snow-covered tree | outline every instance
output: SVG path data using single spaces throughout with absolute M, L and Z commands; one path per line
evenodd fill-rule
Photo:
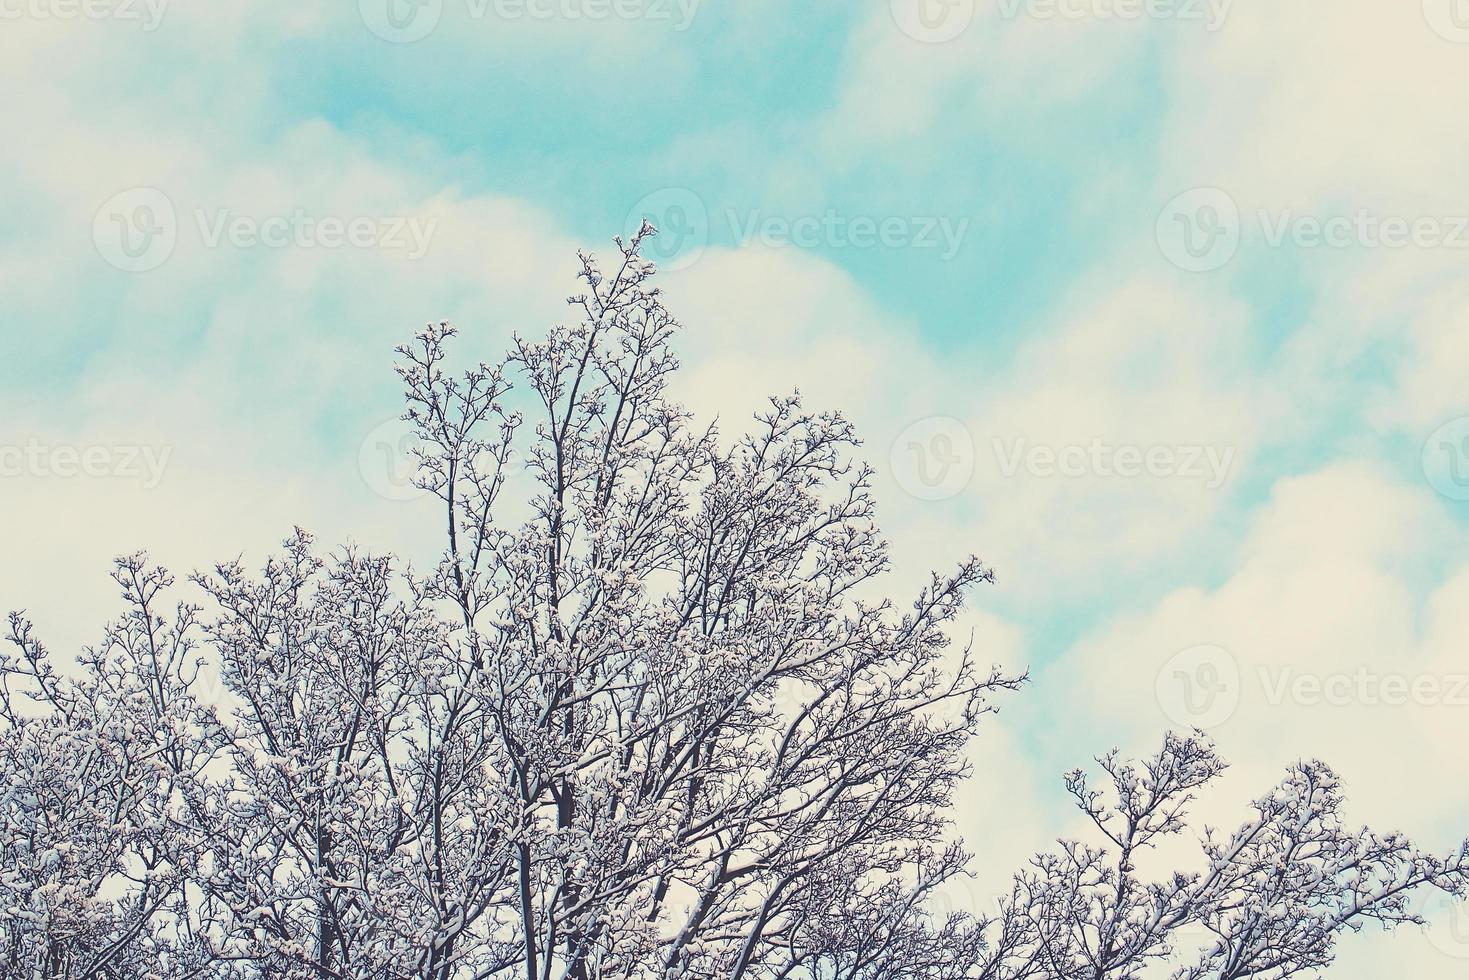
M 1419 886 L 1463 893 L 1466 854 L 1427 857 L 1400 838 L 1344 829 L 1337 780 L 1319 762 L 1298 765 L 1229 839 L 1203 834 L 1199 867 L 1156 883 L 1140 876 L 1135 858 L 1161 838 L 1185 833 L 1188 802 L 1224 765 L 1200 736 L 1169 736 L 1157 756 L 1132 764 L 1104 756 L 1105 792 L 1073 772 L 1066 785 L 1101 837 L 1036 857 L 989 914 L 937 916 L 929 899 L 969 861 L 949 822 L 968 744 L 999 696 L 1025 681 L 950 644 L 965 595 L 993 574 L 971 557 L 903 603 L 878 598 L 888 560 L 853 429 L 840 414 L 806 410 L 797 396 L 773 399 L 750 433 L 725 443 L 669 399 L 674 324 L 639 253 L 647 226 L 605 267 L 583 254 L 575 323 L 456 376 L 445 367 L 453 327 L 433 324 L 399 352 L 409 420 L 420 437 L 418 481 L 443 507 L 443 559 L 427 575 L 350 548 L 322 556 L 299 530 L 256 576 L 234 561 L 192 578 L 208 602 L 161 609 L 170 578 L 138 556 L 117 565 L 129 613 L 75 671 L 55 670 L 24 617 L 12 616 L 1 735 L 0 935 L 9 975 L 33 977 L 156 976 L 578 980 L 622 978 L 1129 978 L 1188 953 L 1173 941 L 1183 927 L 1205 927 L 1217 940 L 1178 967 L 1178 980 L 1277 978 L 1329 963 L 1335 936 L 1366 921 L 1412 921 L 1404 896 Z M 510 467 L 524 467 L 536 486 L 529 499 L 504 500 Z
M 209 755 L 190 722 L 197 712 L 190 689 L 197 679 L 198 660 L 193 653 L 194 608 L 180 604 L 167 621 L 159 609 L 172 578 L 135 556 L 117 561 L 113 576 L 130 611 L 107 630 L 101 644 L 85 652 L 76 670 L 58 671 L 29 622 L 16 613 L 8 617 L 11 652 L 0 656 L 0 961 L 6 978 L 126 978 L 185 975 L 205 962 L 201 949 L 172 927 L 187 905 L 186 883 L 195 870 L 188 835 L 179 833 L 179 787 L 198 776 Z
M 1107 778 L 1097 790 L 1080 770 L 1067 775 L 1066 787 L 1101 839 L 1095 845 L 1063 840 L 1057 851 L 1035 856 L 993 918 L 981 922 L 980 931 L 992 940 L 978 975 L 996 980 L 1025 977 L 1089 980 L 1171 975 L 1158 964 L 1175 964 L 1172 980 L 1277 980 L 1330 965 L 1337 936 L 1371 922 L 1389 925 L 1418 921 L 1407 898 L 1416 887 L 1438 887 L 1462 896 L 1469 871 L 1469 849 L 1441 859 L 1417 852 L 1403 837 L 1349 829 L 1342 823 L 1340 785 L 1331 770 L 1319 761 L 1293 765 L 1280 785 L 1254 804 L 1255 815 L 1226 840 L 1205 831 L 1197 870 L 1150 882 L 1139 874 L 1138 859 L 1165 839 L 1187 832 L 1186 813 L 1196 793 L 1226 768 L 1207 739 L 1169 734 L 1157 754 L 1139 762 L 1122 762 L 1114 752 L 1099 760 Z M 1178 941 L 1191 928 L 1209 937 L 1201 950 Z

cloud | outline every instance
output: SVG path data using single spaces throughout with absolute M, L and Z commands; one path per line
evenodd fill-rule
M 1114 285 L 1094 280 L 1076 288 L 1055 323 L 1037 329 L 1012 357 L 991 363 L 943 358 L 899 316 L 876 305 L 847 274 L 798 249 L 749 248 L 734 251 L 711 248 L 693 267 L 670 275 L 665 285 L 673 309 L 689 326 L 679 345 L 690 361 L 679 391 L 696 407 L 739 424 L 769 395 L 800 387 L 812 408 L 841 407 L 852 415 L 866 443 L 863 453 L 879 470 L 879 494 L 901 555 L 921 554 L 930 566 L 974 550 L 1000 570 L 1008 602 L 1052 602 L 1058 590 L 1087 590 L 1176 559 L 1182 541 L 1189 557 L 1213 535 L 1209 524 L 1227 505 L 1271 417 L 1272 399 L 1256 390 L 1245 360 L 1244 309 L 1223 295 L 1203 304 L 1164 280 L 1140 277 Z M 936 425 L 949 425 L 970 480 L 926 494 L 913 467 L 923 466 L 896 441 L 915 438 L 921 449 Z
M 849 148 L 900 141 L 919 152 L 957 118 L 979 116 L 989 123 L 1063 111 L 1094 96 L 1150 47 L 1155 26 L 1144 22 L 1037 15 L 1036 8 L 1046 5 L 1026 2 L 977 3 L 967 0 L 925 6 L 921 0 L 877 4 L 850 37 L 842 96 L 828 120 L 827 138 Z M 993 134 L 1003 140 L 1045 139 L 1039 127 L 1018 126 Z
M 252 47 L 262 33 L 282 26 L 270 4 L 255 4 L 247 24 L 238 11 L 216 19 L 181 4 L 153 34 L 131 31 L 126 24 L 19 21 L 7 26 L 0 75 L 13 90 L 44 73 L 48 84 L 25 86 L 36 98 L 11 100 L 6 115 L 31 138 L 7 141 L 0 154 L 13 178 L 1 195 L 18 200 L 30 220 L 10 226 L 0 256 L 7 338 L 23 356 L 4 359 L 5 453 L 32 452 L 0 480 L 0 531 L 12 560 L 0 564 L 0 607 L 29 609 L 54 649 L 66 654 L 93 640 L 119 607 L 106 573 L 112 557 L 145 548 L 180 575 L 244 552 L 253 563 L 299 523 L 330 545 L 352 538 L 369 548 L 431 559 L 437 520 L 425 504 L 384 499 L 359 465 L 359 444 L 376 426 L 402 411 L 391 351 L 429 320 L 452 319 L 463 329 L 460 357 L 496 360 L 515 329 L 534 333 L 562 314 L 576 266 L 575 243 L 538 207 L 510 197 L 469 192 L 400 158 L 383 159 L 369 143 L 319 119 L 273 127 L 262 96 L 272 83 Z M 146 71 L 149 57 L 172 62 L 186 79 L 232 77 L 228 90 L 195 102 L 187 82 L 118 107 L 108 81 Z M 137 203 L 149 204 L 148 220 L 170 224 L 168 244 L 148 271 L 125 272 L 102 232 L 138 219 Z M 155 478 L 143 479 L 122 462 L 148 451 L 167 459 Z M 399 231 L 405 248 L 383 240 L 391 226 L 412 224 L 432 232 L 420 256 L 408 231 Z M 112 466 L 89 476 L 52 463 L 90 453 Z M 320 234 L 332 222 L 373 232 L 359 243 Z
M 1248 779 L 1233 807 L 1261 790 L 1295 758 L 1319 758 L 1336 767 L 1348 786 L 1353 816 L 1380 827 L 1404 829 L 1442 848 L 1462 834 L 1463 790 L 1450 775 L 1469 728 L 1469 669 L 1453 631 L 1462 628 L 1461 599 L 1469 566 L 1458 565 L 1446 577 L 1416 589 L 1409 574 L 1420 574 L 1426 557 L 1462 555 L 1463 532 L 1425 506 L 1426 488 L 1401 484 L 1369 464 L 1342 463 L 1277 483 L 1268 504 L 1254 515 L 1230 576 L 1214 589 L 1179 588 L 1137 614 L 1120 617 L 1084 637 L 1037 683 L 1073 705 L 1092 736 L 1129 745 L 1147 744 L 1164 729 L 1203 724 L 1218 739 L 1222 751 Z M 1207 644 L 1202 659 L 1179 660 L 1177 653 Z
M 1234 4 L 1224 29 L 1212 34 L 1181 35 L 1181 45 L 1167 49 L 1165 76 L 1171 110 L 1160 142 L 1166 171 L 1199 184 L 1214 183 L 1253 200 L 1302 209 L 1341 204 L 1381 207 L 1434 203 L 1458 207 L 1454 161 L 1462 157 L 1469 135 L 1451 124 L 1446 97 L 1469 80 L 1463 49 L 1434 32 L 1423 11 L 1441 3 L 1385 5 L 1365 0 L 1345 0 L 1325 10 L 1304 5 L 1274 6 Z

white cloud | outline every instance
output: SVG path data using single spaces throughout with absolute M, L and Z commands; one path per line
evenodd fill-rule
M 1168 172 L 1196 184 L 1215 183 L 1254 201 L 1301 208 L 1348 204 L 1380 208 L 1433 203 L 1463 208 L 1457 192 L 1457 162 L 1469 146 L 1469 135 L 1452 123 L 1451 95 L 1469 81 L 1469 66 L 1462 49 L 1431 30 L 1419 3 L 1384 4 L 1366 0 L 1344 0 L 1327 8 L 1306 4 L 1234 4 L 1225 28 L 1213 34 L 1180 35 L 1181 45 L 1169 49 L 1165 76 L 1171 110 L 1161 146 Z
M 941 131 L 943 112 L 957 104 L 966 118 L 976 113 L 987 121 L 1012 120 L 1075 104 L 1111 82 L 1115 73 L 1148 49 L 1155 25 L 1144 22 L 1034 15 L 1033 8 L 1047 6 L 1021 0 L 978 3 L 960 0 L 928 8 L 944 12 L 933 30 L 905 31 L 888 3 L 875 4 L 849 40 L 848 63 L 841 99 L 830 118 L 826 136 L 836 145 L 848 148 L 905 140 L 907 152 L 923 153 L 925 138 Z M 1015 125 L 1004 133 L 1005 140 L 1023 141 L 1039 132 Z M 906 0 L 901 6 L 920 8 L 925 0 Z M 900 22 L 915 27 L 912 16 L 903 16 Z M 950 37 L 936 44 L 922 38 Z
M 1202 304 L 1166 282 L 1140 277 L 1114 285 L 1099 279 L 1079 285 L 1054 325 L 1038 330 L 1007 363 L 937 357 L 898 317 L 875 306 L 851 279 L 815 257 L 790 249 L 712 250 L 689 269 L 670 275 L 666 286 L 673 310 L 690 326 L 679 345 L 691 355 L 680 391 L 695 407 L 740 425 L 767 395 L 800 387 L 812 408 L 841 407 L 852 415 L 867 443 L 863 453 L 879 470 L 879 498 L 905 564 L 934 566 L 975 551 L 999 569 L 1009 600 L 1042 604 L 1062 589 L 1091 590 L 1115 577 L 1194 557 L 1214 536 L 1209 523 L 1227 503 L 1278 405 L 1255 388 L 1245 363 L 1245 311 L 1223 295 Z M 934 416 L 958 419 L 967 431 L 972 481 L 951 499 L 926 502 L 908 495 L 889 448 L 913 424 Z M 1038 467 L 1048 453 L 1061 455 L 1060 469 Z M 1150 450 L 1166 456 L 1167 465 L 1147 469 Z M 1117 451 L 1134 456 L 1119 467 Z
M 1158 700 L 1157 686 L 1190 683 L 1200 695 L 1212 684 L 1235 709 L 1210 732 L 1243 775 L 1233 808 L 1264 789 L 1293 759 L 1315 757 L 1335 766 L 1348 785 L 1352 814 L 1383 828 L 1402 828 L 1442 848 L 1455 840 L 1466 799 L 1454 774 L 1469 727 L 1469 668 L 1454 632 L 1462 630 L 1467 567 L 1419 592 L 1407 576 L 1429 557 L 1462 555 L 1463 533 L 1425 507 L 1426 488 L 1398 484 L 1370 466 L 1339 464 L 1277 484 L 1270 502 L 1256 514 L 1232 575 L 1214 589 L 1179 588 L 1136 615 L 1124 616 L 1088 635 L 1038 681 L 1076 709 L 1081 728 L 1104 740 L 1145 747 L 1162 731 L 1214 716 L 1191 715 L 1177 700 Z M 1188 677 L 1158 677 L 1176 652 L 1200 644 L 1212 644 L 1226 652 Z
M 262 2 L 246 25 L 240 10 L 204 16 L 198 6 L 171 7 L 160 31 L 143 35 L 117 23 L 7 22 L 0 78 L 35 95 L 6 103 L 7 126 L 32 135 L 0 146 L 13 195 L 29 217 L 0 257 L 8 311 L 27 359 L 65 351 L 69 381 L 43 398 L 15 390 L 0 393 L 7 451 L 38 444 L 51 453 L 139 446 L 169 454 L 157 486 L 129 476 L 62 476 L 27 465 L 0 480 L 0 530 L 10 559 L 0 565 L 0 608 L 27 608 L 57 653 L 68 654 L 99 636 L 103 623 L 120 610 L 107 573 L 112 557 L 144 548 L 180 576 L 244 552 L 253 564 L 299 523 L 329 547 L 353 537 L 365 547 L 431 558 L 438 523 L 425 506 L 377 497 L 358 469 L 357 443 L 376 425 L 402 411 L 391 350 L 430 320 L 452 318 L 464 331 L 457 354 L 465 360 L 498 359 L 515 328 L 533 333 L 564 313 L 563 297 L 572 289 L 576 246 L 533 206 L 515 199 L 463 192 L 432 173 L 379 157 L 370 146 L 319 120 L 272 130 L 259 100 L 270 82 L 249 49 L 260 33 L 280 27 L 276 8 Z M 413 220 L 434 231 L 426 254 L 413 261 L 403 249 L 289 241 L 284 246 L 211 244 L 202 225 L 237 216 L 254 225 L 302 214 L 313 220 Z M 113 195 L 133 187 L 158 187 L 174 209 L 175 246 L 158 268 L 133 274 L 113 267 L 92 240 L 97 209 Z M 168 54 L 191 79 L 149 101 L 110 99 L 112 84 Z M 204 61 L 231 84 L 215 98 L 194 100 L 192 66 Z

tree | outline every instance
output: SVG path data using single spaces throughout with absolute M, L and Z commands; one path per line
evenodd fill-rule
M 456 376 L 445 367 L 453 327 L 433 324 L 399 352 L 410 421 L 420 436 L 418 481 L 443 507 L 444 556 L 427 575 L 349 548 L 321 556 L 301 530 L 253 577 L 236 560 L 191 578 L 208 601 L 161 611 L 171 578 L 136 555 L 116 568 L 130 611 L 73 680 L 54 670 L 24 617 L 13 615 L 0 734 L 6 777 L 2 887 L 9 973 L 26 976 L 550 978 L 1127 978 L 1169 955 L 1178 928 L 1202 924 L 1219 938 L 1179 979 L 1281 977 L 1329 962 L 1335 936 L 1365 920 L 1412 921 L 1403 896 L 1420 885 L 1463 892 L 1466 853 L 1432 859 L 1401 839 L 1343 830 L 1336 779 L 1319 763 L 1299 765 L 1227 842 L 1204 837 L 1204 870 L 1155 884 L 1139 878 L 1134 858 L 1161 836 L 1183 833 L 1191 794 L 1224 766 L 1200 736 L 1169 736 L 1159 754 L 1138 765 L 1103 757 L 1109 796 L 1073 772 L 1066 784 L 1103 839 L 1034 858 L 990 916 L 935 916 L 928 899 L 969 861 L 948 824 L 954 790 L 969 774 L 963 751 L 1000 696 L 1026 681 L 951 646 L 949 632 L 969 590 L 994 576 L 974 557 L 931 581 L 904 607 L 879 596 L 888 553 L 874 522 L 870 470 L 850 459 L 858 440 L 841 414 L 806 411 L 797 396 L 778 398 L 729 446 L 668 399 L 673 321 L 639 252 L 648 227 L 619 247 L 613 269 L 582 254 L 576 322 Z M 501 500 L 517 459 L 535 479 L 531 500 Z
M 1469 848 L 1443 859 L 1418 853 L 1402 836 L 1350 830 L 1342 823 L 1340 785 L 1329 767 L 1314 761 L 1293 765 L 1280 785 L 1254 804 L 1255 816 L 1225 841 L 1204 834 L 1202 870 L 1153 883 L 1139 878 L 1137 857 L 1164 838 L 1181 834 L 1194 792 L 1216 778 L 1226 767 L 1203 737 L 1169 735 L 1157 754 L 1139 763 L 1123 763 L 1112 752 L 1098 761 L 1107 777 L 1105 789 L 1094 789 L 1080 770 L 1067 775 L 1067 789 L 1102 839 L 1096 846 L 1063 840 L 1058 851 L 1037 856 L 1015 882 L 996 917 L 979 925 L 982 933 L 996 936 L 979 975 L 988 978 L 1133 978 L 1158 961 L 1180 961 L 1172 980 L 1277 980 L 1331 965 L 1336 937 L 1371 922 L 1389 925 L 1422 921 L 1409 909 L 1408 895 L 1418 887 L 1439 887 L 1462 896 L 1469 867 Z M 1187 927 L 1201 927 L 1211 938 L 1200 951 L 1178 947 L 1177 936 Z
M 208 761 L 208 749 L 197 741 L 188 721 L 196 713 L 190 689 L 198 680 L 191 636 L 197 610 L 181 604 L 169 624 L 159 613 L 160 595 L 173 584 L 168 575 L 136 556 L 117 561 L 114 576 L 130 612 L 107 630 L 102 643 L 82 655 L 78 677 L 57 672 L 29 622 L 17 613 L 9 616 L 9 639 L 17 654 L 0 656 L 0 934 L 5 977 L 123 978 L 185 975 L 203 965 L 202 950 L 169 928 L 168 921 L 187 915 L 185 883 L 196 870 L 187 838 L 178 834 L 172 804 L 176 792 Z

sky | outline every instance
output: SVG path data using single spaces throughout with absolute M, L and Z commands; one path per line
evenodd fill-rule
M 1469 83 L 1469 5 L 1452 0 L 879 0 L 797 3 L 753 0 L 0 0 L 0 210 L 0 607 L 27 609 L 57 651 L 79 650 L 118 609 L 109 558 L 143 548 L 181 574 L 242 554 L 256 563 L 297 524 L 333 541 L 430 558 L 435 512 L 406 486 L 392 350 L 428 321 L 452 320 L 475 359 L 567 318 L 579 247 L 602 253 L 647 216 L 664 229 L 653 249 L 668 304 L 684 325 L 677 395 L 702 416 L 744 420 L 765 396 L 799 388 L 810 406 L 844 409 L 863 433 L 895 559 L 893 594 L 974 552 L 997 570 L 964 623 L 979 656 L 1032 672 L 979 739 L 956 826 L 977 853 L 978 882 L 953 902 L 984 904 L 1031 852 L 1074 828 L 1059 776 L 1111 747 L 1146 753 L 1169 728 L 1205 727 L 1234 766 L 1198 815 L 1230 828 L 1296 758 L 1323 758 L 1345 779 L 1353 818 L 1446 849 L 1469 832 L 1464 750 L 1469 738 L 1469 202 L 1461 188 L 1469 141 L 1459 102 Z M 1461 978 L 1469 967 L 1469 909 L 1430 905 L 1431 929 L 1349 938 L 1332 977 Z

